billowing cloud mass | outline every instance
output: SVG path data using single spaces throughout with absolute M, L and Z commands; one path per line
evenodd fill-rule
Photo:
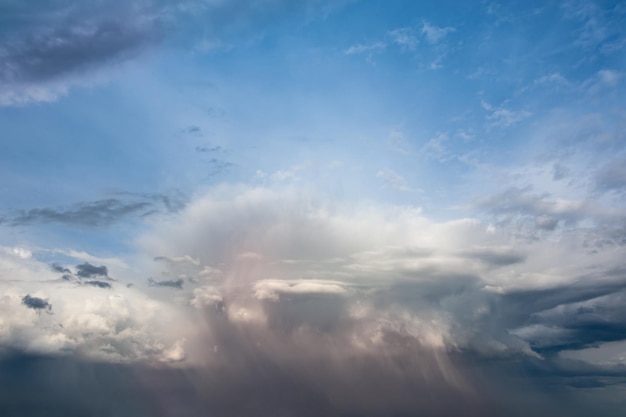
M 626 408 L 626 128 L 625 7 L 609 2 L 586 0 L 537 5 L 484 2 L 421 2 L 244 0 L 0 1 L 0 390 L 0 416 L 192 417 L 276 417 L 621 416 Z
M 127 270 L 117 282 L 109 281 L 107 267 L 83 263 L 76 266 L 76 275 L 88 285 L 55 278 L 69 269 L 57 265 L 51 269 L 31 258 L 22 258 L 7 251 L 1 262 L 17 271 L 11 281 L 3 282 L 1 342 L 9 351 L 20 350 L 33 355 L 52 355 L 51 366 L 67 367 L 67 357 L 81 357 L 105 363 L 127 363 L 140 374 L 156 372 L 157 378 L 179 380 L 192 390 L 190 408 L 206 406 L 223 416 L 251 412 L 254 402 L 264 402 L 259 415 L 272 415 L 307 406 L 311 415 L 353 413 L 360 415 L 411 415 L 415 409 L 427 408 L 430 414 L 498 415 L 501 405 L 491 384 L 506 377 L 490 367 L 502 360 L 510 366 L 530 366 L 538 376 L 548 367 L 564 387 L 579 384 L 607 385 L 603 376 L 621 372 L 626 363 L 614 362 L 612 371 L 565 357 L 560 353 L 622 339 L 625 310 L 621 307 L 626 287 L 620 262 L 625 250 L 621 244 L 591 251 L 583 243 L 587 231 L 554 229 L 551 239 L 519 239 L 516 228 L 506 224 L 498 226 L 471 217 L 442 222 L 429 220 L 416 208 L 374 204 L 332 203 L 288 189 L 222 187 L 194 200 L 178 216 L 157 224 L 137 239 L 146 270 L 162 278 L 148 281 Z M 176 364 L 173 369 L 160 371 L 142 368 L 149 364 Z M 237 406 L 229 403 L 244 391 L 250 400 Z M 567 264 L 555 261 L 570 253 Z M 456 399 L 452 402 L 436 400 L 440 396 Z M 521 388 L 524 381 L 506 381 Z M 537 236 L 546 232 L 537 225 Z M 496 373 L 483 383 L 485 374 Z

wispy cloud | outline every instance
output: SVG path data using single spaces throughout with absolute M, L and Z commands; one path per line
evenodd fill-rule
M 493 106 L 483 100 L 481 103 L 482 107 L 490 113 L 486 117 L 489 126 L 493 127 L 506 128 L 513 126 L 530 117 L 532 113 L 526 110 L 511 110 L 502 106 L 498 107 Z
M 432 24 L 428 22 L 424 22 L 422 26 L 421 32 L 425 37 L 428 42 L 432 44 L 436 44 L 443 40 L 447 35 L 456 31 L 456 29 L 452 27 L 439 27 Z
M 376 42 L 368 44 L 355 44 L 344 50 L 345 55 L 354 55 L 366 53 L 371 53 L 380 52 L 385 49 L 387 45 L 383 42 Z

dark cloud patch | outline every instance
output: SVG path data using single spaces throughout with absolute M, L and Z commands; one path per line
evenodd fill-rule
M 43 310 L 48 312 L 52 310 L 52 307 L 47 300 L 29 295 L 27 295 L 22 298 L 22 304 L 29 308 L 33 309 L 37 311 L 41 311 Z
M 70 274 L 72 273 L 71 270 L 56 263 L 54 263 L 51 265 L 51 269 L 56 272 L 58 272 L 64 274 Z
M 205 153 L 217 152 L 221 150 L 221 147 L 219 146 L 210 147 L 204 146 L 196 146 L 195 149 L 196 152 Z
M 184 129 L 183 128 L 183 133 L 191 135 L 199 136 L 203 136 L 201 128 L 197 126 L 193 125 L 191 126 L 189 126 Z
M 209 172 L 206 178 L 210 178 L 217 175 L 221 174 L 229 169 L 235 165 L 230 162 L 216 158 L 212 158 L 207 161 L 209 168 Z
M 83 281 L 83 284 L 95 287 L 104 289 L 108 289 L 112 288 L 112 285 L 108 282 L 97 280 L 90 280 L 86 281 Z
M 70 7 L 65 1 L 49 1 L 18 5 L 14 2 L 3 2 L 0 6 L 4 10 L 0 32 L 0 85 L 4 91 L 0 96 L 0 105 L 18 105 L 39 101 L 51 101 L 73 84 L 80 83 L 89 73 L 111 64 L 127 60 L 161 38 L 163 20 L 160 13 L 164 6 L 157 6 L 157 2 L 141 2 L 137 1 L 104 3 L 89 0 Z
M 119 197 L 79 203 L 67 208 L 35 208 L 24 211 L 12 217 L 9 224 L 16 226 L 54 223 L 80 227 L 100 227 L 112 225 L 133 216 L 144 216 L 162 212 L 174 213 L 180 211 L 185 205 L 185 197 L 179 193 L 164 194 L 160 193 L 143 193 L 115 192 L 114 196 Z
M 158 211 L 159 207 L 164 208 L 166 212 L 174 213 L 178 212 L 184 208 L 186 204 L 186 196 L 181 192 L 176 190 L 168 193 L 145 193 L 123 192 L 114 192 L 112 195 L 128 197 L 136 199 L 144 200 L 154 206 L 154 212 Z
M 102 277 L 108 277 L 108 268 L 105 266 L 94 266 L 87 262 L 76 266 L 77 271 L 77 275 L 81 278 Z
M 593 179 L 595 184 L 595 188 L 600 191 L 622 191 L 626 190 L 626 157 L 625 155 L 616 158 L 595 173 Z
M 69 209 L 36 208 L 23 212 L 12 219 L 11 224 L 15 226 L 20 225 L 29 225 L 43 223 L 58 223 L 68 225 L 88 227 L 107 226 L 117 222 L 126 217 L 133 214 L 138 214 L 147 210 L 152 206 L 149 202 L 124 202 L 117 199 L 108 199 L 91 202 L 80 203 Z
M 0 70 L 0 82 L 5 83 L 40 82 L 51 80 L 79 71 L 83 71 L 110 61 L 122 59 L 126 55 L 151 41 L 155 34 L 153 26 L 147 22 L 125 22 L 121 19 L 113 19 L 82 21 L 75 20 L 65 21 L 63 26 L 35 33 L 3 43 L 0 52 L 2 58 Z
M 476 249 L 465 252 L 465 255 L 471 258 L 479 260 L 489 265 L 497 267 L 506 266 L 521 263 L 526 259 L 526 256 L 511 249 L 500 249 L 487 248 L 483 249 Z
M 157 281 L 149 277 L 148 281 L 150 286 L 163 287 L 173 288 L 177 289 L 181 289 L 183 288 L 184 280 L 182 279 Z

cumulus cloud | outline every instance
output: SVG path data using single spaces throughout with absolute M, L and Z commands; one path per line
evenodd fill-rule
M 503 215 L 518 210 L 529 215 L 582 216 L 566 230 L 554 229 L 550 239 L 520 239 L 515 223 L 493 224 L 474 217 L 434 222 L 415 207 L 329 202 L 289 189 L 221 187 L 193 200 L 175 216 L 154 224 L 135 241 L 142 260 L 133 261 L 134 270 L 163 277 L 148 282 L 127 277 L 134 287 L 78 285 L 56 279 L 59 272 L 32 258 L 22 258 L 9 250 L 2 252 L 2 270 L 22 271 L 14 281 L 2 281 L 0 333 L 2 345 L 23 351 L 132 363 L 133 369 L 169 380 L 179 378 L 178 370 L 163 368 L 165 362 L 186 371 L 188 385 L 196 388 L 186 403 L 228 415 L 249 412 L 248 404 L 232 403 L 235 393 L 263 404 L 256 415 L 293 414 L 305 404 L 316 404 L 310 414 L 409 415 L 424 407 L 429 415 L 453 415 L 463 410 L 471 415 L 502 415 L 492 394 L 498 389 L 480 390 L 478 371 L 495 385 L 505 380 L 507 371 L 493 371 L 496 362 L 500 368 L 537 367 L 536 375 L 553 370 L 552 377 L 571 387 L 570 375 L 580 375 L 575 361 L 562 361 L 557 353 L 617 340 L 623 332 L 624 246 L 586 247 L 587 231 L 582 217 L 599 213 L 593 209 L 572 212 L 542 196 L 534 196 L 523 190 L 492 198 L 483 205 Z M 54 315 L 39 315 L 21 302 L 26 294 L 54 305 Z M 98 266 L 79 264 L 77 271 L 86 271 L 89 279 L 109 273 Z M 293 388 L 294 402 L 282 401 L 264 386 L 280 387 L 281 398 Z M 436 398 L 456 398 L 454 405 Z M 18 308 L 31 314 L 9 314 Z M 142 363 L 152 362 L 153 372 Z M 506 386 L 523 387 L 519 381 Z M 158 287 L 177 289 L 163 292 Z

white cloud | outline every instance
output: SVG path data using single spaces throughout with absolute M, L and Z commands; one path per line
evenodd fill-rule
M 413 51 L 417 46 L 419 42 L 418 38 L 413 28 L 406 27 L 408 28 L 398 28 L 393 30 L 388 33 L 394 43 L 398 45 L 403 48 Z
M 387 188 L 390 188 L 399 191 L 410 191 L 411 189 L 408 184 L 407 180 L 405 178 L 389 168 L 385 168 L 377 172 L 376 176 L 382 180 Z
M 354 55 L 366 53 L 380 52 L 386 48 L 386 44 L 383 42 L 375 42 L 370 44 L 356 44 L 351 46 L 343 51 L 347 55 Z
M 454 32 L 457 30 L 452 27 L 438 27 L 427 22 L 424 22 L 422 26 L 422 32 L 425 37 L 429 43 L 434 44 L 439 42 L 449 34 Z
M 532 113 L 526 110 L 512 110 L 502 107 L 495 107 L 484 101 L 481 102 L 482 107 L 490 113 L 486 117 L 489 126 L 493 127 L 506 128 L 513 126 L 526 119 L 532 115 Z

